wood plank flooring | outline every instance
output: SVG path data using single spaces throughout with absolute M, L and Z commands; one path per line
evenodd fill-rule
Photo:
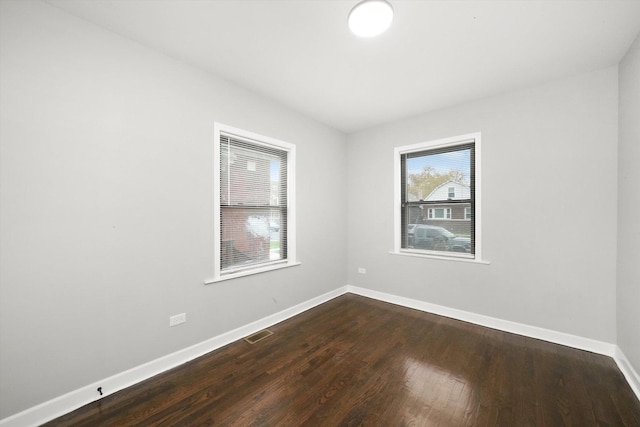
M 144 382 L 85 406 L 48 424 L 58 426 L 362 426 L 640 426 L 640 403 L 611 358 L 550 343 L 482 327 L 353 295 L 346 294 L 270 328 L 273 335 L 253 345 L 241 340 Z

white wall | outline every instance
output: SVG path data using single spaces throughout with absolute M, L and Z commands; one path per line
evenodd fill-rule
M 349 204 L 349 284 L 479 314 L 611 343 L 616 341 L 615 290 L 616 265 L 617 139 L 617 66 L 522 91 L 515 92 L 388 124 L 351 135 L 348 142 Z M 482 131 L 482 225 L 484 258 L 491 265 L 483 265 L 392 255 L 393 241 L 393 147 L 470 133 Z M 358 267 L 366 267 L 366 274 L 357 274 Z
M 348 137 L 233 85 L 101 29 L 40 2 L 0 0 L 0 418 L 282 310 L 348 283 L 353 285 L 462 310 L 612 343 L 617 341 L 638 372 L 640 365 L 638 260 L 638 176 L 639 40 L 620 66 L 586 74 L 369 129 Z M 212 275 L 212 137 L 214 120 L 297 144 L 298 253 L 302 266 L 207 286 L 202 283 Z M 466 264 L 389 255 L 393 245 L 393 147 L 468 133 L 482 131 L 484 257 L 491 265 Z M 169 329 L 167 316 L 186 311 L 188 323 Z M 344 203 L 349 199 L 346 225 L 343 210 L 326 210 L 327 200 Z M 620 81 L 620 142 L 618 146 L 618 77 Z M 617 328 L 616 332 L 616 272 L 618 276 Z M 366 275 L 357 274 L 357 267 L 367 267 Z
M 640 373 L 640 221 L 638 214 L 640 206 L 640 34 L 619 66 L 619 86 L 620 90 L 619 109 L 618 183 L 618 242 L 617 295 L 618 345 L 623 351 L 636 372 Z
M 40 2 L 0 1 L 0 173 L 1 231 L 0 322 L 0 418 L 230 330 L 347 284 L 345 211 L 325 209 L 327 202 L 346 203 L 346 143 L 344 135 L 208 74 L 189 67 Z M 206 286 L 202 282 L 212 277 L 213 262 L 212 183 L 212 140 L 214 120 L 297 144 L 298 256 L 302 266 Z M 169 329 L 168 316 L 186 311 L 188 323 Z

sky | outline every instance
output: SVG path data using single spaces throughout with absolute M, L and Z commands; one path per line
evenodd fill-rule
M 434 169 L 436 173 L 445 174 L 452 170 L 458 170 L 464 173 L 467 183 L 470 181 L 470 161 L 471 149 L 465 149 L 450 152 L 442 153 L 410 158 L 406 161 L 408 175 L 421 173 L 425 166 L 430 166 Z

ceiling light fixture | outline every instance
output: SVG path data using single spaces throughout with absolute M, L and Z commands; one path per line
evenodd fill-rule
M 393 9 L 390 3 L 385 0 L 364 0 L 354 6 L 349 14 L 348 21 L 350 30 L 355 34 L 361 37 L 373 37 L 382 33 L 388 29 L 393 19 Z

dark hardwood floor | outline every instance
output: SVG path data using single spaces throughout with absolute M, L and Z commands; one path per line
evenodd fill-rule
M 85 406 L 48 424 L 60 426 L 153 426 L 157 425 L 178 426 L 361 426 L 640 426 L 640 404 L 613 360 L 608 357 L 474 325 L 353 295 L 347 294 L 270 328 L 273 335 L 253 345 L 241 340 L 144 382 Z

